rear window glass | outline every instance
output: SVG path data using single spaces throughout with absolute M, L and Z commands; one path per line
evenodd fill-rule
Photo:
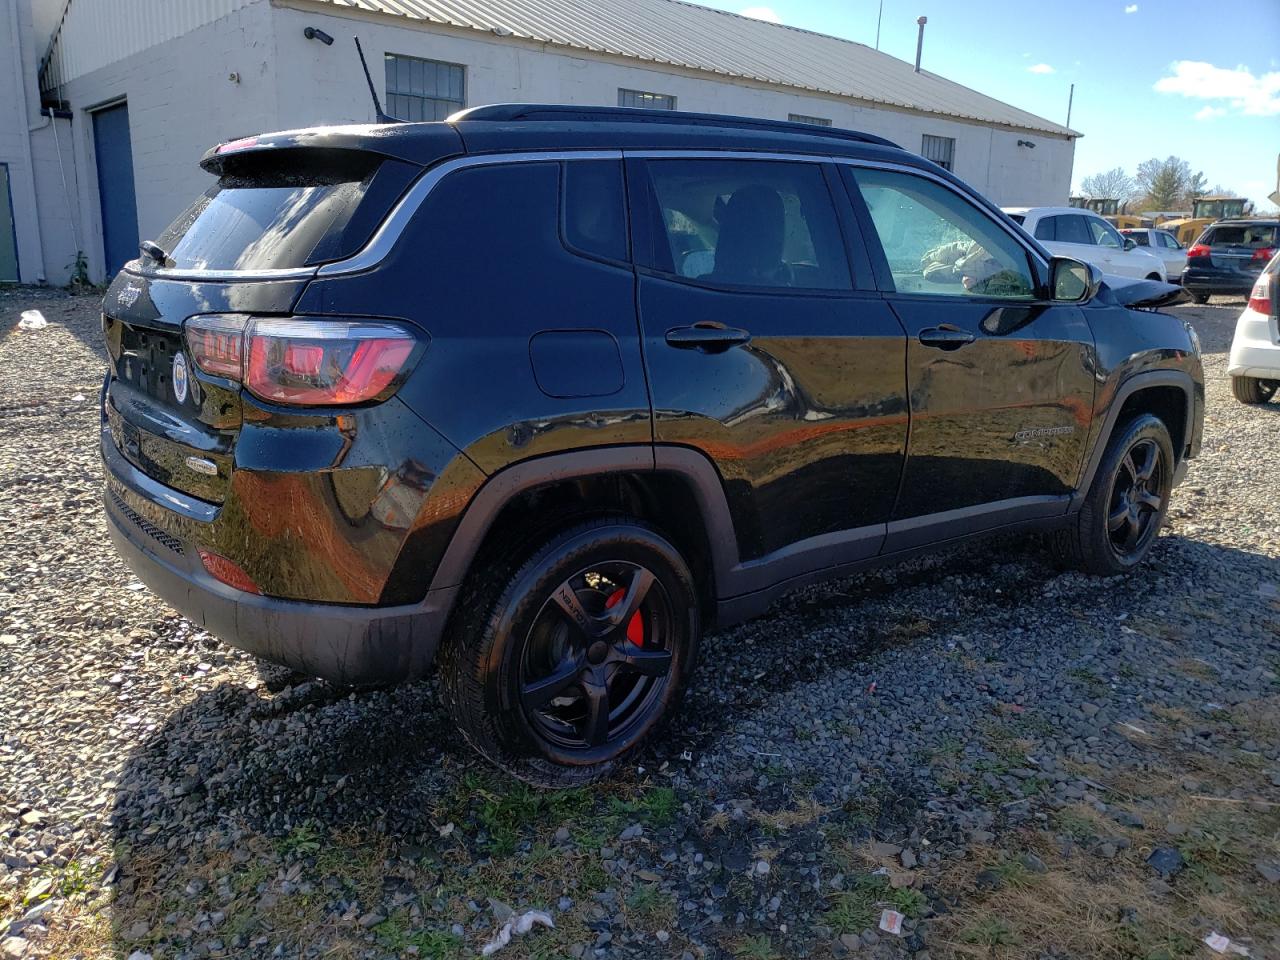
M 1019 214 L 1011 214 L 1009 218 L 1020 225 L 1025 222 L 1025 215 Z
M 1125 232 L 1124 236 L 1139 246 L 1145 247 L 1150 246 L 1148 234 L 1144 232 Z
M 628 243 L 621 161 L 613 160 L 570 161 L 564 165 L 563 210 L 564 239 L 572 249 L 611 260 L 624 261 L 628 259 Z
M 1259 224 L 1257 225 L 1241 225 L 1217 226 L 1212 228 L 1207 241 L 1209 245 L 1223 246 L 1227 245 L 1246 246 L 1256 250 L 1277 246 L 1277 235 L 1280 231 L 1280 226 Z
M 354 212 L 377 165 L 364 161 L 309 168 L 296 163 L 265 170 L 223 173 L 216 184 L 182 213 L 155 241 L 166 254 L 165 267 L 196 270 L 239 270 L 298 267 L 319 261 L 330 246 L 322 241 L 343 229 Z

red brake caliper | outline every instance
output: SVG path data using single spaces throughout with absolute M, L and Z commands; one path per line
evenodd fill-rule
M 633 615 L 627 626 L 626 634 L 629 642 L 638 647 L 644 647 L 644 634 L 643 621 L 639 610 Z M 624 588 L 619 588 L 606 600 L 605 609 L 612 608 L 624 598 L 625 592 Z

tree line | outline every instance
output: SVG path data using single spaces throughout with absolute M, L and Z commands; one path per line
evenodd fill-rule
M 1193 171 L 1189 163 L 1174 155 L 1164 160 L 1152 158 L 1139 164 L 1134 175 L 1130 175 L 1122 166 L 1084 177 L 1081 182 L 1081 190 L 1086 196 L 1127 201 L 1137 210 L 1176 210 L 1189 209 L 1196 198 L 1208 195 L 1222 195 L 1239 196 L 1234 191 L 1219 184 L 1209 187 L 1203 171 Z

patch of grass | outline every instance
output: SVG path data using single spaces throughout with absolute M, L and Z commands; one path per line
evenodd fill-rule
M 732 946 L 731 951 L 734 957 L 744 960 L 781 960 L 782 955 L 774 948 L 771 938 L 765 935 L 761 934 L 743 939 Z
M 992 948 L 999 946 L 1009 946 L 1018 943 L 1018 938 L 1007 922 L 996 917 L 984 916 L 974 921 L 961 931 L 960 938 L 965 943 Z
M 909 888 L 892 889 L 885 877 L 876 875 L 862 875 L 853 880 L 850 887 L 831 896 L 826 918 L 828 923 L 837 934 L 856 933 L 877 925 L 881 913 L 887 906 L 913 919 L 921 916 L 928 903 L 927 898 L 919 891 Z
M 1108 689 L 1106 681 L 1094 671 L 1088 668 L 1074 668 L 1067 672 L 1068 676 L 1088 689 L 1094 695 L 1105 693 Z
M 999 879 L 1002 886 L 1011 887 L 1025 887 L 1033 883 L 1036 875 L 1027 869 L 1019 860 L 1006 860 L 994 864 L 986 868 Z
M 79 860 L 72 859 L 63 869 L 55 886 L 64 899 L 69 899 L 87 894 L 90 888 L 90 883 L 84 867 Z
M 452 960 L 462 956 L 463 941 L 450 931 L 430 930 L 411 930 L 406 928 L 406 916 L 398 913 L 373 928 L 379 945 L 398 954 L 404 954 L 409 947 L 415 947 L 417 956 L 426 960 Z
M 296 825 L 277 845 L 280 853 L 284 855 L 293 855 L 301 857 L 313 856 L 321 850 L 323 839 L 323 835 L 319 827 L 312 822 Z
M 659 888 L 656 884 L 646 883 L 635 887 L 625 900 L 627 919 L 645 926 L 669 925 L 674 921 L 675 905 L 673 898 Z
M 650 789 L 631 799 L 612 798 L 609 805 L 609 814 L 619 818 L 642 819 L 655 826 L 662 826 L 672 822 L 680 806 L 674 790 L 668 787 L 659 787 Z

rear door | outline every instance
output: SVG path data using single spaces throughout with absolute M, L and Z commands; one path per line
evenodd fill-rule
M 137 256 L 139 239 L 128 107 L 122 103 L 94 112 L 92 116 L 95 156 L 104 248 L 105 275 L 112 276 L 128 261 Z
M 878 292 L 834 167 L 818 162 L 654 154 L 628 160 L 639 290 L 638 304 L 654 412 L 655 440 L 701 450 L 717 466 L 731 506 L 740 556 L 747 562 L 785 551 L 805 564 L 846 562 L 878 553 L 899 484 L 907 433 L 903 328 Z M 749 571 L 738 587 L 756 589 Z
M 911 422 L 910 441 L 901 490 L 889 527 L 886 550 L 902 549 L 1020 520 L 1064 513 L 1083 458 L 1094 393 L 1092 335 L 1080 307 L 1048 301 L 1039 268 L 1014 234 L 951 186 L 920 172 L 854 167 L 845 169 L 850 187 L 882 249 L 871 251 L 883 291 L 907 331 L 907 372 Z

